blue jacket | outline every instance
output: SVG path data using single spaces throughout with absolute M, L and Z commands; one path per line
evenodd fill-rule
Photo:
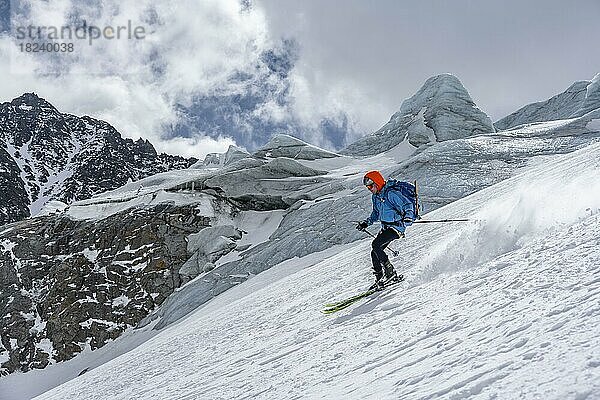
M 404 232 L 406 227 L 413 223 L 402 221 L 404 216 L 411 218 L 413 208 L 411 201 L 395 190 L 390 190 L 387 181 L 382 190 L 377 193 L 372 195 L 373 210 L 371 214 L 366 220 L 367 224 L 370 225 L 377 221 L 381 221 L 383 226 L 391 226 L 400 232 Z

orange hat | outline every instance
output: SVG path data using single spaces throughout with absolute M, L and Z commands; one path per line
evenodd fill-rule
M 382 175 L 379 171 L 374 170 L 368 172 L 364 175 L 363 182 L 364 185 L 368 185 L 372 183 L 374 183 L 377 189 L 377 191 L 380 191 L 383 187 L 385 185 L 385 181 L 383 176 Z

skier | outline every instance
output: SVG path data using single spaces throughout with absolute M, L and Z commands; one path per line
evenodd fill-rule
M 404 236 L 405 229 L 415 218 L 414 204 L 399 191 L 394 189 L 395 181 L 390 179 L 387 183 L 379 171 L 369 171 L 364 175 L 363 183 L 372 194 L 373 209 L 371 215 L 357 225 L 356 229 L 363 231 L 375 222 L 380 221 L 381 229 L 373 241 L 372 246 L 371 256 L 375 278 L 375 282 L 368 290 L 383 288 L 386 284 L 404 279 L 402 275 L 398 275 L 384 250 L 393 241 Z

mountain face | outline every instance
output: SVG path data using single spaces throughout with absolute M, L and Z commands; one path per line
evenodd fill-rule
M 354 229 L 355 221 L 363 219 L 370 214 L 370 195 L 362 185 L 362 174 L 376 167 L 386 176 L 404 180 L 418 179 L 421 199 L 426 213 L 518 174 L 522 168 L 546 162 L 549 157 L 571 152 L 600 141 L 600 116 L 588 115 L 559 122 L 542 123 L 508 132 L 482 134 L 426 143 L 416 154 L 401 155 L 392 149 L 411 144 L 392 135 L 381 136 L 382 152 L 372 157 L 356 157 L 333 154 L 286 135 L 276 136 L 267 145 L 251 154 L 232 147 L 224 154 L 211 156 L 192 168 L 158 173 L 85 200 L 76 201 L 56 214 L 36 217 L 4 226 L 0 231 L 0 354 L 0 372 L 26 371 L 73 358 L 88 344 L 93 348 L 100 347 L 129 327 L 149 326 L 159 330 L 177 321 L 211 299 L 269 269 L 289 260 L 293 261 L 365 238 L 365 234 Z M 469 214 L 442 215 L 446 218 L 469 218 Z
M 592 81 L 580 81 L 576 82 L 563 92 L 545 101 L 533 103 L 525 106 L 520 109 L 496 122 L 494 125 L 498 130 L 507 130 L 522 125 L 532 123 L 580 117 L 590 112 L 600 108 L 600 74 L 597 74 Z
M 0 366 L 0 374 L 17 370 L 25 371 L 36 368 L 43 368 L 50 363 L 68 360 L 88 346 L 95 349 L 116 338 L 126 329 L 135 325 L 178 287 L 181 283 L 178 269 L 188 257 L 186 236 L 208 226 L 209 220 L 191 207 L 158 205 L 150 208 L 119 212 L 97 224 L 73 219 L 66 216 L 57 217 L 43 216 L 8 225 L 0 234 L 0 306 L 4 317 L 0 321 L 1 339 L 0 348 L 10 349 Z M 185 228 L 179 227 L 180 221 L 185 221 Z M 35 238 L 27 234 L 36 231 Z
M 190 169 L 168 172 L 130 183 L 115 191 L 74 203 L 58 214 L 44 215 L 5 225 L 0 232 L 0 321 L 0 374 L 43 368 L 50 364 L 71 359 L 88 346 L 95 350 L 138 324 L 182 285 L 202 274 L 202 281 L 213 287 L 208 292 L 194 294 L 198 298 L 211 297 L 249 278 L 248 261 L 240 274 L 214 267 L 223 256 L 238 257 L 240 253 L 264 255 L 264 248 L 259 244 L 272 233 L 286 210 L 301 199 L 313 200 L 325 192 L 313 190 L 318 185 L 330 193 L 339 189 L 320 171 L 287 158 L 262 159 L 252 156 L 228 164 L 220 169 Z M 270 257 L 273 261 L 256 260 L 254 274 L 266 269 L 272 264 L 289 256 L 286 252 Z M 181 314 L 190 308 L 178 307 Z M 172 321 L 173 314 L 164 320 Z M 195 299 L 187 307 L 197 304 Z
M 67 204 L 121 186 L 127 182 L 172 169 L 186 168 L 197 160 L 157 153 L 149 141 L 125 139 L 108 123 L 88 117 L 79 117 L 61 113 L 49 103 L 31 92 L 0 106 L 0 188 L 11 188 L 0 192 L 0 225 L 37 214 L 49 200 L 56 200 Z
M 348 146 L 342 153 L 353 155 L 370 155 L 377 154 L 390 149 L 405 140 L 416 147 L 447 140 L 457 139 L 480 134 L 491 133 L 495 131 L 490 118 L 477 107 L 462 84 L 455 76 L 448 74 L 442 74 L 428 79 L 415 95 L 403 102 L 399 111 L 393 115 L 388 123 L 371 135 L 367 136 Z

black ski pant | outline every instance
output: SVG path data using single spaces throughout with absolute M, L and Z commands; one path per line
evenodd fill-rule
M 390 261 L 384 250 L 392 241 L 400 238 L 398 232 L 394 229 L 390 227 L 384 227 L 379 232 L 372 243 L 371 259 L 372 259 L 374 273 L 378 280 L 383 274 L 383 266 Z

